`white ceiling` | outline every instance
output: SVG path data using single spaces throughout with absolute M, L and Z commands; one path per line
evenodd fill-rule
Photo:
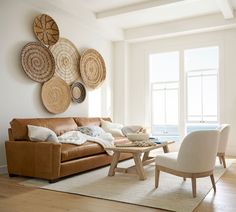
M 135 42 L 143 40 L 189 34 L 194 33 L 236 28 L 236 17 L 234 14 L 234 7 L 236 10 L 236 0 L 56 0 L 52 1 L 48 0 L 42 0 L 38 1 L 32 0 L 23 0 L 30 3 L 37 7 L 42 7 L 42 5 L 47 4 L 52 7 L 69 13 L 80 21 L 79 23 L 85 27 L 89 26 L 94 32 L 99 33 L 106 38 L 115 41 L 119 41 L 124 40 L 128 42 Z
M 78 2 L 82 3 L 85 7 L 91 10 L 96 13 L 96 12 L 100 12 L 112 9 L 126 6 L 143 2 L 150 2 L 150 0 L 78 0 Z
M 101 23 L 106 23 L 110 25 L 115 26 L 122 29 L 126 29 L 160 23 L 167 22 L 199 16 L 216 13 L 222 13 L 222 9 L 224 9 L 231 6 L 236 6 L 236 0 L 76 0 L 81 4 L 90 10 L 93 11 L 96 16 L 97 20 Z

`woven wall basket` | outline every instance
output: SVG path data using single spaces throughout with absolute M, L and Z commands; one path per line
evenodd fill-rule
M 77 80 L 80 79 L 79 64 L 80 59 L 80 55 L 76 47 L 68 40 L 64 38 L 60 38 L 58 42 L 53 46 L 50 46 L 50 49 L 55 59 L 56 64 L 56 68 L 55 71 L 57 75 L 63 79 L 66 83 L 70 85 Z
M 90 88 L 94 89 L 98 87 L 104 81 L 106 77 L 106 70 L 105 63 L 102 57 L 96 50 L 92 49 L 88 49 L 82 54 L 80 64 L 80 70 L 82 79 L 85 85 Z
M 41 83 L 47 81 L 54 75 L 55 69 L 55 63 L 54 58 L 49 49 L 40 43 L 36 42 L 31 42 L 29 43 L 23 47 L 21 54 L 21 60 L 22 66 L 26 74 L 33 80 Z
M 57 25 L 55 21 L 49 16 L 45 14 L 43 14 L 36 17 L 33 24 L 33 30 L 36 36 L 39 41 L 46 45 L 54 45 L 59 39 L 59 30 Z
M 69 106 L 71 101 L 70 90 L 69 86 L 60 78 L 58 77 L 53 77 L 53 78 L 43 84 L 41 92 L 42 101 L 47 110 L 52 113 L 56 114 L 64 112 Z
M 82 83 L 78 82 L 76 82 L 72 84 L 71 89 L 71 93 L 72 99 L 74 102 L 81 103 L 85 100 L 86 96 L 86 90 Z

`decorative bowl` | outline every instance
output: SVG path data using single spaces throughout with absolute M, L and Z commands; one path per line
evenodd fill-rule
M 149 138 L 149 134 L 145 133 L 129 133 L 128 132 L 127 137 L 130 141 L 139 141 L 148 140 Z

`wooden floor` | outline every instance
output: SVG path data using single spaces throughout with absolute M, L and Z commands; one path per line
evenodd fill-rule
M 161 210 L 116 202 L 112 201 L 104 200 L 59 192 L 55 192 L 36 188 L 26 187 L 19 184 L 20 178 L 18 177 L 10 178 L 6 175 L 0 175 L 0 212 L 29 212 L 33 211 L 48 212 L 60 211 L 101 212 L 128 212 L 132 211 L 137 212 L 151 212 L 164 211 Z M 211 190 L 206 197 L 194 211 L 195 212 L 208 212 L 213 211 L 236 212 L 236 163 L 234 163 L 216 184 L 217 191 L 216 194 Z

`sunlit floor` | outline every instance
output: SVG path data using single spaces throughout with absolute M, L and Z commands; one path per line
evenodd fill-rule
M 115 212 L 113 211 L 128 212 L 132 211 L 139 212 L 146 212 L 163 211 L 156 209 L 111 201 L 70 194 L 45 190 L 36 188 L 28 187 L 18 184 L 23 179 L 19 177 L 8 178 L 8 175 L 0 175 L 0 211 L 5 212 L 12 211 L 16 212 L 41 211 L 45 212 L 50 211 L 69 211 L 104 212 Z M 217 190 L 215 194 L 212 189 L 205 198 L 194 211 L 199 212 L 217 211 L 232 212 L 236 211 L 236 161 L 226 172 L 216 184 Z

